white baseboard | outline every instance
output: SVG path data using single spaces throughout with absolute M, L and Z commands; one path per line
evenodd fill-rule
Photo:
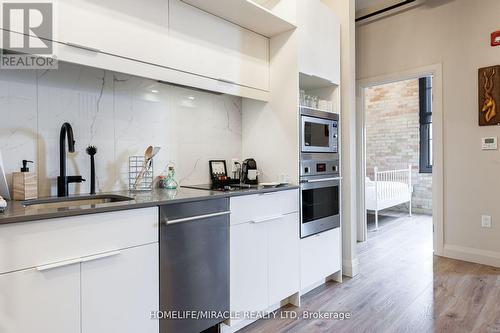
M 492 251 L 460 246 L 448 244 L 445 244 L 444 247 L 443 256 L 454 259 L 470 262 L 496 267 L 500 267 L 500 252 L 496 252 Z
M 342 269 L 343 275 L 347 276 L 352 277 L 356 276 L 359 272 L 359 262 L 357 258 L 352 260 L 348 260 L 344 259 L 342 262 Z

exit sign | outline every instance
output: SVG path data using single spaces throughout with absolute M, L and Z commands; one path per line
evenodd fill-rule
M 500 46 L 500 31 L 496 31 L 491 34 L 491 45 L 492 47 L 496 46 Z

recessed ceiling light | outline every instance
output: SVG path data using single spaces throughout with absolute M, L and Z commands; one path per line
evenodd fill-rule
M 189 96 L 188 99 L 193 100 L 196 98 L 193 96 Z
M 155 89 L 151 90 L 152 93 L 158 93 L 159 91 Z

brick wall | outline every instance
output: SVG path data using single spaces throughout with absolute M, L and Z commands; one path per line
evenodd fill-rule
M 432 174 L 419 174 L 419 95 L 418 80 L 414 79 L 381 85 L 369 88 L 365 92 L 366 114 L 366 154 L 367 176 L 373 179 L 373 167 L 378 167 L 380 171 L 407 168 L 408 164 L 412 164 L 412 182 L 414 186 L 412 201 L 413 210 L 418 213 L 432 214 Z M 396 209 L 406 209 L 403 205 Z

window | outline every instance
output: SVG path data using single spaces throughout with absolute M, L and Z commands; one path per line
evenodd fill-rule
M 432 77 L 419 78 L 419 98 L 420 110 L 419 114 L 420 132 L 420 157 L 419 166 L 420 173 L 432 173 L 433 157 L 432 149 L 433 145 L 432 126 Z

